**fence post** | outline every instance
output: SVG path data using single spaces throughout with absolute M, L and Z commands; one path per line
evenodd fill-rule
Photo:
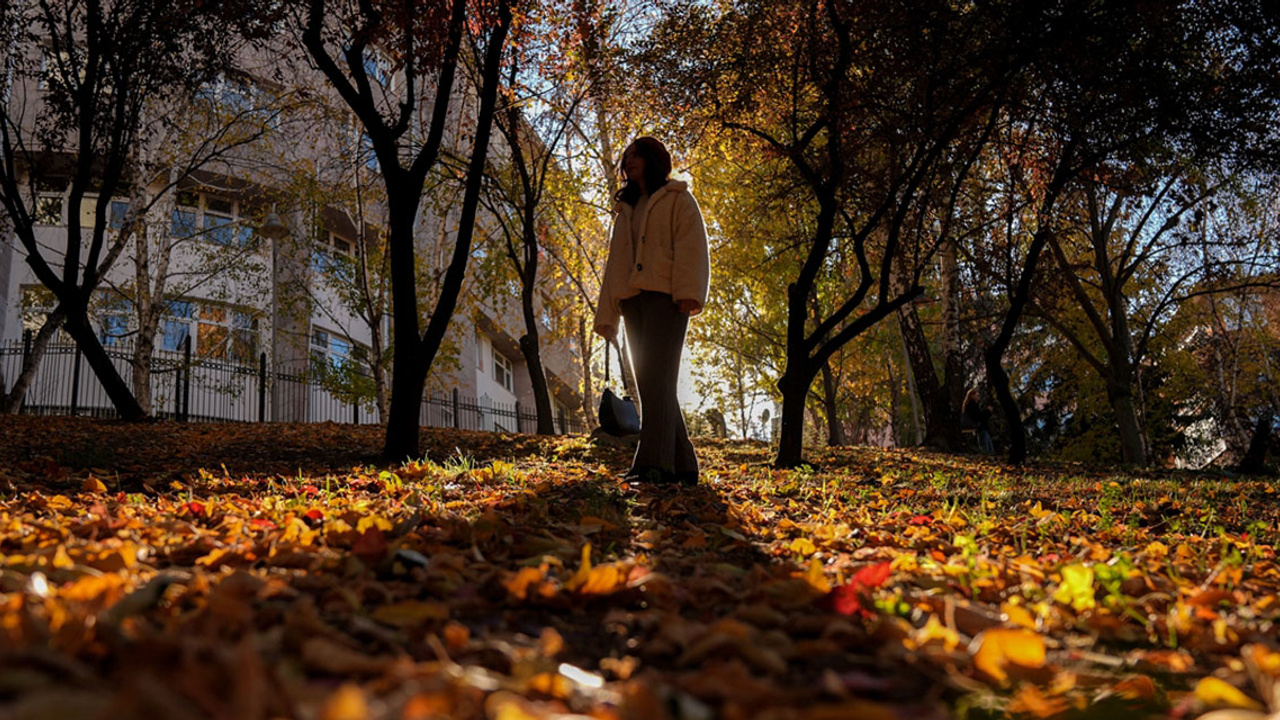
M 352 405 L 352 420 L 353 424 L 358 425 L 359 423 L 359 399 L 353 392 Z
M 460 429 L 460 410 L 459 391 L 457 387 L 454 387 L 452 393 L 453 414 L 454 428 L 456 429 Z
M 267 356 L 265 351 L 260 353 L 258 379 L 258 422 L 265 422 L 266 400 L 266 378 Z
M 515 433 L 523 433 L 522 424 L 523 420 L 521 403 L 518 400 L 515 404 L 515 417 L 516 421 L 515 426 Z
M 22 362 L 19 371 L 19 376 L 26 370 L 30 363 L 33 334 L 32 330 L 28 328 L 23 331 L 23 347 Z M 25 402 L 25 391 L 23 397 L 17 399 L 15 412 L 20 412 Z M 7 391 L 4 387 L 0 385 L 0 391 Z M 18 378 L 14 377 L 15 386 Z
M 181 391 L 182 397 L 182 410 L 180 419 L 183 423 L 189 421 L 190 413 L 190 392 L 191 370 L 191 335 L 187 334 L 183 342 L 183 382 Z
M 81 353 L 77 345 L 74 357 L 73 366 L 73 377 L 70 408 L 70 416 L 78 416 L 78 399 L 81 371 Z

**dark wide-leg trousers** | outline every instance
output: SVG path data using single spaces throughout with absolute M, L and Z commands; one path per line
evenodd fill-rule
M 676 473 L 697 473 L 698 464 L 693 445 L 689 438 L 677 397 L 678 372 L 689 318 L 679 311 L 670 294 L 643 290 L 638 296 L 622 300 L 620 304 L 640 397 L 641 429 L 639 444 L 632 464 L 633 468 L 649 466 Z

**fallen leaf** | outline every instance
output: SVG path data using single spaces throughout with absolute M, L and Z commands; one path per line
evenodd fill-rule
M 1201 679 L 1197 684 L 1194 692 L 1197 699 L 1211 707 L 1227 707 L 1261 711 L 1265 709 L 1262 704 L 1244 694 L 1241 690 L 1221 679 L 1210 676 Z
M 1042 637 L 1037 633 L 1023 629 L 992 628 L 981 633 L 972 641 L 970 648 L 975 668 L 987 675 L 997 682 L 1003 684 L 1008 680 L 1010 666 L 1032 669 L 1042 668 L 1046 660 L 1046 648 Z

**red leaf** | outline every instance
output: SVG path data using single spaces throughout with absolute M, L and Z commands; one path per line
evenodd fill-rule
M 845 615 L 858 615 L 869 618 L 874 614 L 866 609 L 863 604 L 862 591 L 864 586 L 854 583 L 850 583 L 833 589 L 824 599 L 823 605 L 833 611 Z
M 915 515 L 907 522 L 911 525 L 926 525 L 932 523 L 932 517 L 925 515 Z
M 276 523 L 268 519 L 262 518 L 254 518 L 250 520 L 250 526 L 256 529 L 277 529 L 278 527 Z
M 322 511 L 316 508 L 309 509 L 304 515 L 308 520 L 314 521 L 318 521 L 322 520 L 324 516 Z
M 891 564 L 888 560 L 877 564 L 864 567 L 854 574 L 849 584 L 859 584 L 868 589 L 878 587 L 886 581 L 891 573 Z
M 845 615 L 858 615 L 869 618 L 875 614 L 864 604 L 866 591 L 881 585 L 887 580 L 891 573 L 891 563 L 887 561 L 861 568 L 845 585 L 835 588 L 820 601 L 821 605 L 835 612 Z
M 182 504 L 180 507 L 185 510 L 194 515 L 205 515 L 205 506 L 201 503 L 197 501 L 193 501 Z

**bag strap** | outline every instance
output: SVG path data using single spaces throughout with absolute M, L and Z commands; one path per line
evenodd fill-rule
M 605 384 L 608 385 L 610 381 L 610 370 L 609 353 L 611 341 L 607 339 L 605 341 Z

